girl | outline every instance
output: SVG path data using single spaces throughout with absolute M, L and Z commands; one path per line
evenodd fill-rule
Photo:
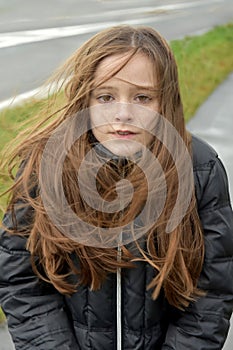
M 180 350 L 222 349 L 228 331 L 233 302 L 233 233 L 233 218 L 228 191 L 227 177 L 222 163 L 212 148 L 186 131 L 179 89 L 175 59 L 166 41 L 153 29 L 146 27 L 117 26 L 100 32 L 79 48 L 54 77 L 55 81 L 63 81 L 66 100 L 61 108 L 44 119 L 44 127 L 34 131 L 13 153 L 9 162 L 12 170 L 19 159 L 21 163 L 14 185 L 10 189 L 12 196 L 3 221 L 0 243 L 0 299 L 16 349 L 31 349 L 52 350 L 56 349 L 135 350 L 169 349 Z

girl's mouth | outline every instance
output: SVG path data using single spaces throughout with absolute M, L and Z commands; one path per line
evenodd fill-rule
M 128 130 L 117 130 L 113 133 L 112 134 L 119 138 L 130 138 L 136 135 L 137 134 L 133 132 Z

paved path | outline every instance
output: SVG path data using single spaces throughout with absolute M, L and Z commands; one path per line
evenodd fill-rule
M 191 132 L 205 140 L 215 148 L 223 162 L 227 171 L 229 180 L 231 198 L 233 201 L 233 73 L 228 76 L 228 77 L 209 97 L 204 104 L 200 107 L 195 116 L 189 123 L 188 128 Z M 232 318 L 232 326 L 223 350 L 233 350 L 233 316 Z
M 7 328 L 6 324 L 1 324 L 0 327 L 0 350 L 13 350 L 14 348 L 14 346 L 11 340 L 11 338 L 7 330 Z
M 227 170 L 230 184 L 231 197 L 233 201 L 233 73 L 228 76 L 228 77 L 209 97 L 196 113 L 195 117 L 188 123 L 188 129 L 208 142 L 215 148 L 222 159 Z

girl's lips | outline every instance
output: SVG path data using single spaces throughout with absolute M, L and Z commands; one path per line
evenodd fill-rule
M 116 130 L 116 132 L 110 133 L 113 135 L 117 137 L 117 138 L 121 138 L 126 139 L 134 137 L 137 134 L 133 132 L 128 130 Z

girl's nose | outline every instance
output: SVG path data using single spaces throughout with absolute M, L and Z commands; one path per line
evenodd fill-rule
M 132 110 L 131 105 L 130 103 L 118 103 L 116 109 L 115 116 L 115 120 L 118 122 L 128 122 L 132 120 L 133 118 Z

